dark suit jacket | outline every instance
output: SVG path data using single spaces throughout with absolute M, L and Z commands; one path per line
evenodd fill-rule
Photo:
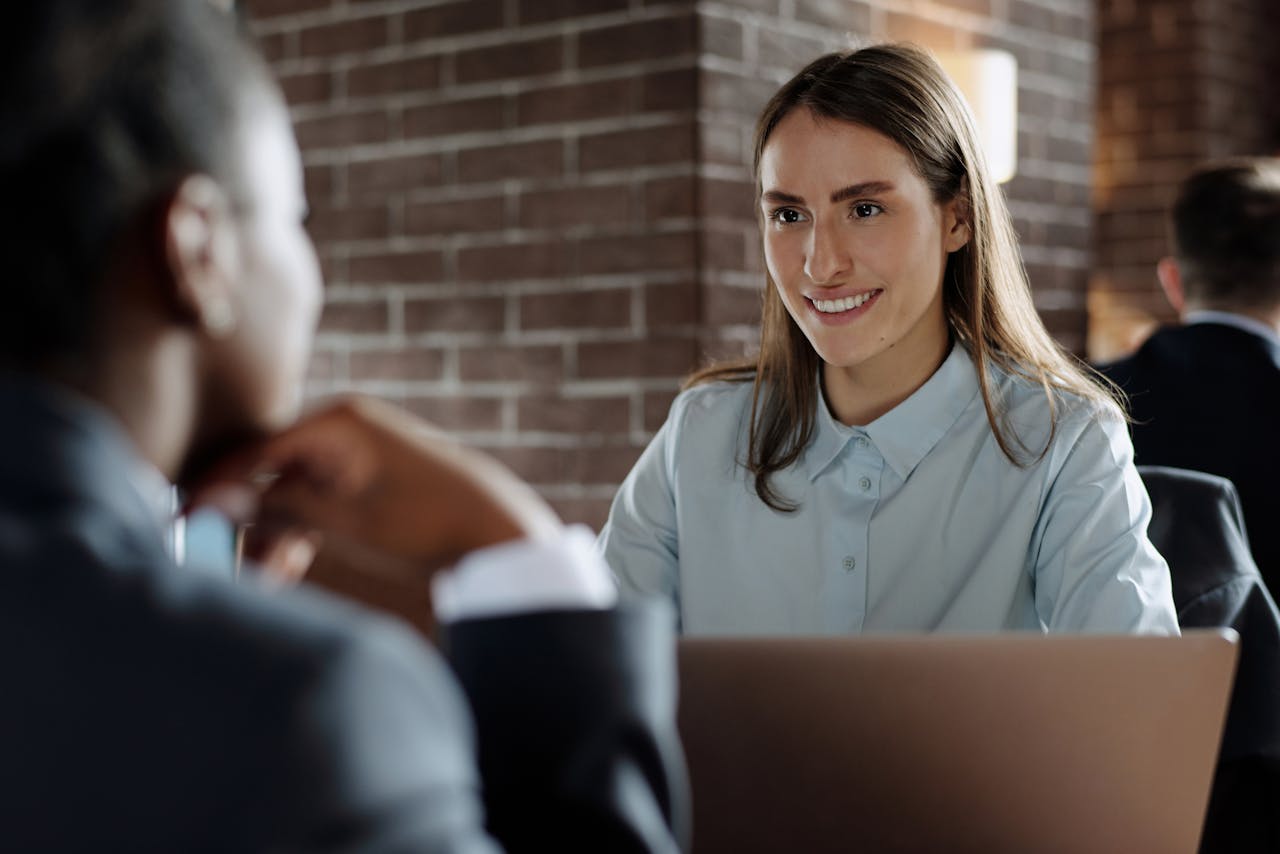
M 1250 555 L 1236 491 L 1228 480 L 1207 474 L 1157 467 L 1138 467 L 1152 499 L 1151 540 L 1169 562 L 1178 617 L 1183 628 L 1232 627 L 1240 635 L 1240 655 L 1201 847 L 1202 854 L 1248 854 L 1280 851 L 1280 693 L 1280 611 L 1269 594 Z
M 453 669 L 402 626 L 309 590 L 270 592 L 176 569 L 164 553 L 158 522 L 130 484 L 135 462 L 130 445 L 109 419 L 22 380 L 0 379 L 0 848 L 7 850 L 492 852 L 496 851 L 674 851 L 687 811 L 674 719 L 674 660 L 670 614 L 651 610 L 545 613 L 460 623 L 449 634 Z
M 1280 353 L 1267 339 L 1230 326 L 1207 323 L 1160 329 L 1131 357 L 1100 369 L 1124 389 L 1129 398 L 1134 424 L 1131 429 L 1137 465 L 1160 465 L 1207 472 L 1230 479 L 1239 491 L 1253 554 L 1272 593 L 1280 592 L 1280 465 Z

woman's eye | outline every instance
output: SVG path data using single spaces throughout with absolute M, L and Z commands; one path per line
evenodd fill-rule
M 794 224 L 804 221 L 805 218 L 801 212 L 793 208 L 780 208 L 771 212 L 770 217 L 775 223 L 784 224 Z
M 876 216 L 883 212 L 883 208 L 877 204 L 866 202 L 854 204 L 852 211 L 857 218 L 868 218 Z

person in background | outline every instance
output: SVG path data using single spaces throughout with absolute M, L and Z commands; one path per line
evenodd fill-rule
M 257 53 L 208 0 L 47 0 L 9 7 L 0 41 L 0 246 L 6 261 L 0 348 L 0 669 L 6 679 L 0 721 L 0 835 L 6 850 L 484 852 L 500 850 L 674 852 L 685 837 L 686 793 L 675 729 L 672 620 L 663 608 L 622 607 L 587 534 L 566 529 L 532 492 L 493 461 L 454 445 L 390 405 L 358 398 L 294 419 L 321 298 L 318 264 L 305 230 L 301 164 L 282 97 Z M 429 581 L 448 644 L 448 663 L 401 625 L 305 588 L 278 590 L 177 570 L 164 547 L 166 508 L 148 500 L 166 478 L 188 489 L 194 506 L 214 506 L 262 531 L 256 557 L 285 576 L 305 571 L 317 540 Z
M 1035 630 L 1178 633 L 1167 566 L 1146 537 L 1151 505 L 1136 473 L 1122 413 L 1108 392 L 1050 338 L 1035 310 L 1006 207 L 979 149 L 973 120 L 955 87 L 933 59 L 910 46 L 886 45 L 819 57 L 783 86 L 766 105 L 756 127 L 755 170 L 767 275 L 759 356 L 696 373 L 621 488 L 598 543 L 625 590 L 665 596 L 677 605 L 684 633 L 855 633 L 874 630 L 943 631 Z
M 1158 278 L 1181 323 L 1159 329 L 1132 356 L 1099 368 L 1127 394 L 1132 416 L 1131 430 L 1137 464 L 1195 469 L 1230 479 L 1239 491 L 1252 553 L 1273 596 L 1280 588 L 1280 504 L 1275 488 L 1280 481 L 1280 306 L 1280 158 L 1252 158 L 1212 164 L 1195 171 L 1181 185 L 1170 213 L 1173 254 L 1157 264 Z

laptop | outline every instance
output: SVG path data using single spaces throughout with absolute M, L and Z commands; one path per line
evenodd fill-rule
M 1189 631 L 1181 638 L 1009 634 L 997 636 L 890 635 L 855 638 L 681 638 L 679 649 L 681 731 L 693 784 L 693 854 L 823 854 L 827 852 L 976 852 L 983 854 L 1100 854 L 1104 852 L 1196 852 L 1234 672 L 1237 637 L 1226 631 Z

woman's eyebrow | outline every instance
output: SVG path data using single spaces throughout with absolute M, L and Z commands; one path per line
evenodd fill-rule
M 885 180 L 872 180 L 849 185 L 834 192 L 830 196 L 830 203 L 840 203 L 860 196 L 892 192 L 896 188 L 892 182 Z M 760 195 L 763 202 L 774 204 L 788 204 L 801 205 L 805 203 L 803 197 L 795 195 L 779 190 L 769 190 Z
M 762 201 L 777 204 L 788 204 L 801 205 L 805 203 L 802 197 L 783 192 L 779 190 L 770 190 L 763 193 L 761 197 Z
M 833 193 L 830 198 L 831 203 L 838 203 L 850 200 L 857 197 L 872 194 L 879 194 L 891 192 L 895 189 L 893 182 L 882 180 L 873 180 L 849 185 Z

